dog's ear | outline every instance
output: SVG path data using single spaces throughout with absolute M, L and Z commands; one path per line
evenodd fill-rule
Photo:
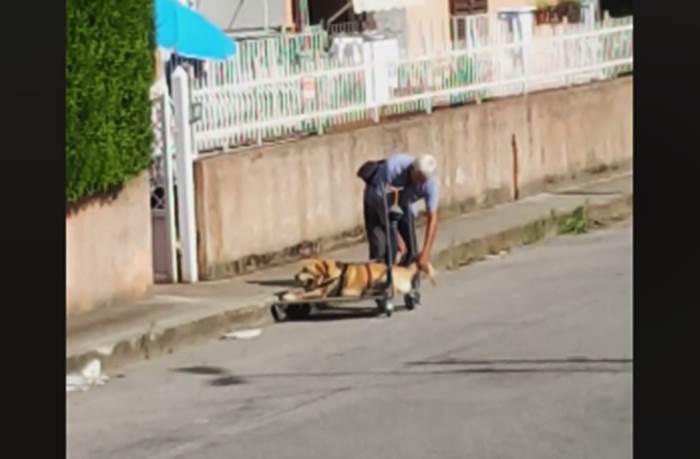
M 310 259 L 306 259 L 302 261 L 299 271 L 300 272 L 304 271 L 304 270 L 308 271 L 315 265 L 316 261 L 315 259 L 311 258 Z

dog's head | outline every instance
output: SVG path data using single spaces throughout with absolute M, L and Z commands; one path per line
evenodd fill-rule
M 326 281 L 336 278 L 340 276 L 341 270 L 337 262 L 331 260 L 319 259 L 314 258 L 305 261 L 301 268 L 295 276 L 295 280 L 306 289 L 312 289 L 317 287 Z

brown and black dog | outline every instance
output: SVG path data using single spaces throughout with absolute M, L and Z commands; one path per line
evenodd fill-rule
M 359 297 L 367 295 L 378 294 L 387 281 L 387 266 L 382 263 L 345 263 L 332 260 L 315 258 L 307 260 L 295 276 L 295 280 L 301 284 L 304 288 L 287 291 L 281 294 L 280 299 L 284 301 L 294 301 L 308 299 L 317 299 L 337 297 Z M 412 281 L 416 275 L 422 275 L 416 262 L 406 267 L 395 266 L 392 271 L 394 295 L 407 295 L 412 289 Z M 435 286 L 435 271 L 430 263 L 425 273 L 431 282 Z

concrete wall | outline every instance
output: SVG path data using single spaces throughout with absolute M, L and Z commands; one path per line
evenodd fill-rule
M 481 104 L 448 109 L 360 129 L 202 159 L 195 164 L 200 271 L 205 279 L 223 277 L 330 248 L 339 241 L 362 237 L 361 193 L 363 183 L 354 174 L 363 162 L 395 151 L 432 152 L 438 159 L 442 215 L 505 202 L 514 198 L 516 191 L 522 196 L 542 191 L 549 183 L 571 179 L 585 172 L 598 172 L 608 167 L 630 164 L 632 157 L 632 81 L 631 77 L 608 82 L 491 101 Z
M 129 182 L 111 201 L 96 199 L 83 205 L 77 210 L 68 214 L 66 218 L 66 249 L 67 315 L 79 313 L 144 294 L 153 281 L 150 197 L 148 170 Z

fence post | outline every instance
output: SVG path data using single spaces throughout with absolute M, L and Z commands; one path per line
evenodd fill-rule
M 530 50 L 530 46 L 526 46 L 526 41 L 521 41 L 522 60 L 523 70 L 523 94 L 528 94 L 528 84 L 529 66 Z
M 175 220 L 175 202 L 173 172 L 173 158 L 170 152 L 173 141 L 171 127 L 171 113 L 170 100 L 166 92 L 161 98 L 162 108 L 162 117 L 163 161 L 165 176 L 164 184 L 165 189 L 166 221 L 166 243 L 168 247 L 168 271 L 169 281 L 173 283 L 178 283 L 177 256 L 177 251 L 176 246 L 177 236 Z
M 265 108 L 264 105 L 264 101 L 261 95 L 261 90 L 256 86 L 255 97 L 256 116 L 259 122 L 260 121 L 264 120 L 264 112 Z M 263 143 L 263 127 L 259 126 L 257 128 L 257 134 L 256 141 L 258 146 L 261 146 Z
M 570 68 L 575 66 L 575 60 L 573 65 L 571 65 L 572 55 L 575 51 L 575 46 L 572 46 L 572 42 L 565 39 L 562 43 L 564 44 L 564 49 L 565 63 L 564 67 L 567 71 L 572 69 Z M 571 87 L 573 83 L 573 75 L 568 73 L 565 76 L 565 84 L 567 87 Z M 562 20 L 562 32 L 565 37 L 567 34 L 568 18 L 564 17 Z M 577 45 L 574 41 L 573 45 Z
M 375 123 L 379 123 L 379 110 L 380 108 L 377 102 L 376 92 L 375 83 L 376 85 L 375 75 L 373 50 L 370 43 L 365 42 L 363 45 L 363 60 L 365 83 L 365 103 L 367 108 L 371 110 L 373 114 L 372 117 Z
M 179 212 L 178 218 L 181 244 L 182 276 L 183 282 L 190 283 L 198 282 L 197 249 L 196 236 L 193 167 L 194 156 L 193 151 L 192 134 L 190 120 L 190 107 L 189 81 L 187 73 L 182 67 L 178 67 L 174 72 L 172 77 L 175 106 L 175 116 L 177 132 L 176 149 L 177 181 L 178 208 Z

